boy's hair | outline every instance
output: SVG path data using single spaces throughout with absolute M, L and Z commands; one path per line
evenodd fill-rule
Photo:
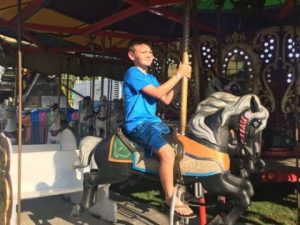
M 129 41 L 128 44 L 128 51 L 132 51 L 136 50 L 133 48 L 137 45 L 145 44 L 151 47 L 150 42 L 143 39 L 133 39 Z

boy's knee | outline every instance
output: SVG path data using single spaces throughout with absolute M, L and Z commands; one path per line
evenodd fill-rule
M 163 160 L 171 162 L 174 162 L 176 154 L 175 155 L 175 151 L 171 146 L 170 148 L 162 149 L 161 148 L 160 153 L 159 155 L 162 161 Z

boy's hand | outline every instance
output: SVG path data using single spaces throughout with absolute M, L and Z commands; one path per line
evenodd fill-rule
M 187 63 L 180 63 L 179 67 L 178 68 L 176 76 L 180 78 L 181 78 L 185 77 L 189 79 L 190 77 L 191 79 L 191 74 L 192 68 L 189 62 Z

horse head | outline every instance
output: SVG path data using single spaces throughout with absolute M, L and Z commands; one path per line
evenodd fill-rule
M 246 177 L 257 170 L 263 169 L 264 165 L 263 161 L 260 159 L 262 143 L 262 132 L 266 125 L 269 114 L 266 108 L 262 106 L 259 99 L 256 95 L 250 94 L 240 97 L 224 92 L 216 92 L 211 95 L 205 100 L 199 103 L 196 112 L 190 120 L 188 126 L 188 130 L 193 137 L 200 139 L 208 145 L 227 153 L 231 156 L 231 160 L 238 159 L 239 163 L 243 164 L 238 166 L 240 167 L 239 176 Z
M 59 105 L 56 103 L 54 103 L 50 108 L 50 116 L 51 126 L 55 126 L 56 129 L 59 125 L 60 127 L 60 114 Z

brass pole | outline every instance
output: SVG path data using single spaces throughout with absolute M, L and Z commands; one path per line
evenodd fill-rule
M 188 51 L 189 53 L 189 35 L 190 19 L 189 21 L 190 13 L 190 4 L 192 0 L 187 0 L 185 1 L 184 10 L 183 33 L 183 48 L 182 59 L 182 63 L 187 63 L 189 60 Z M 187 112 L 187 105 L 188 85 L 188 79 L 184 77 L 182 80 L 181 105 L 181 110 L 180 127 L 180 131 L 181 135 L 185 135 L 186 122 Z

